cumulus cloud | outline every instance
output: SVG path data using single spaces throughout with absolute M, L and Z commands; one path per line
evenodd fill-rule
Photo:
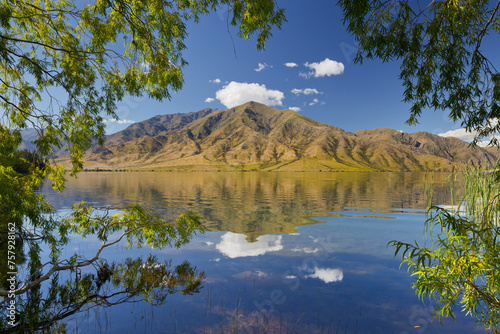
M 316 94 L 322 94 L 322 92 L 319 92 L 315 89 L 306 88 L 305 90 L 304 88 L 303 94 L 307 95 Z
M 214 83 L 217 84 L 221 83 L 221 80 L 218 78 L 217 78 L 213 80 L 209 80 L 210 83 Z
M 284 64 L 286 65 L 284 66 L 291 68 L 296 67 L 299 65 L 293 62 L 288 62 Z
M 282 235 L 266 235 L 258 237 L 256 242 L 250 243 L 246 240 L 246 235 L 229 232 L 226 232 L 221 238 L 221 242 L 216 245 L 216 249 L 225 255 L 231 258 L 245 257 L 262 255 L 268 252 L 283 250 L 283 246 L 281 243 L 282 239 Z
M 316 266 L 313 273 L 309 275 L 305 276 L 308 278 L 317 278 L 321 280 L 326 283 L 338 282 L 343 280 L 343 273 L 342 269 L 317 268 Z
M 249 101 L 253 101 L 265 104 L 269 106 L 281 106 L 284 98 L 284 93 L 278 90 L 273 90 L 267 89 L 265 85 L 261 85 L 256 83 L 241 83 L 232 81 L 216 92 L 216 98 L 224 105 L 228 108 L 240 105 Z
M 439 136 L 446 137 L 455 137 L 468 142 L 472 141 L 477 134 L 477 131 L 467 132 L 465 128 L 461 128 L 459 129 L 454 130 L 446 131 L 448 132 L 438 134 Z
M 206 104 L 207 103 L 210 103 L 214 101 L 214 99 L 212 98 L 209 98 L 205 99 Z
M 327 58 L 321 62 L 307 63 L 303 65 L 311 70 L 313 70 L 308 73 L 300 73 L 299 75 L 306 78 L 314 77 L 319 78 L 317 77 L 322 77 L 342 74 L 344 71 L 344 65 L 340 62 L 334 61 Z
M 253 69 L 258 72 L 259 72 L 263 70 L 268 67 L 269 67 L 269 65 L 265 63 L 264 64 L 260 63 L 258 63 L 258 67 L 257 69 Z
M 467 132 L 465 128 L 458 128 L 460 129 L 452 130 L 443 133 L 439 133 L 438 135 L 444 137 L 455 137 L 467 142 L 471 142 L 477 136 L 478 132 L 476 131 Z M 484 141 L 481 141 L 476 144 L 481 147 L 485 147 L 489 144 L 491 139 L 497 137 L 496 135 L 492 135 L 494 136 L 484 138 Z
M 316 98 L 314 98 L 312 102 L 309 103 L 309 106 L 312 106 L 318 103 L 320 101 Z
M 303 95 L 321 94 L 317 89 L 311 88 L 306 88 L 304 89 L 292 89 L 291 92 L 296 95 L 305 94 Z
M 292 110 L 296 112 L 300 112 L 301 110 L 301 108 L 299 107 L 289 107 L 288 109 Z
M 103 122 L 106 123 L 111 123 L 126 124 L 130 124 L 135 123 L 135 121 L 126 119 L 120 119 L 112 118 L 110 119 L 104 119 Z

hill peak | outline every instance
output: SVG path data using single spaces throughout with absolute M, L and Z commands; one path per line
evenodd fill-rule
M 254 101 L 249 101 L 245 103 L 228 109 L 226 110 L 252 110 L 259 113 L 266 114 L 285 114 L 283 113 L 298 115 L 302 116 L 301 114 L 291 109 L 279 109 L 272 107 L 266 105 L 262 103 Z

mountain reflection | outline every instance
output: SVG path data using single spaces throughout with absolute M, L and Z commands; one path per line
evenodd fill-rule
M 282 239 L 282 235 L 266 235 L 258 237 L 256 241 L 251 243 L 247 241 L 246 235 L 228 232 L 221 236 L 221 242 L 216 245 L 216 249 L 220 251 L 223 254 L 231 258 L 254 256 L 262 255 L 268 252 L 278 251 L 283 249 L 283 245 L 281 243 Z
M 63 196 L 52 192 L 49 185 L 44 185 L 43 192 L 54 206 L 59 209 L 70 207 L 74 202 L 85 201 L 99 205 L 123 208 L 130 203 L 144 204 L 151 207 L 166 218 L 191 210 L 199 213 L 204 219 L 207 230 L 222 231 L 245 234 L 250 242 L 256 241 L 259 236 L 277 233 L 295 233 L 297 226 L 319 223 L 310 217 L 328 216 L 335 211 L 341 211 L 346 207 L 371 208 L 382 212 L 389 209 L 425 209 L 425 179 L 430 180 L 431 173 L 366 172 L 326 173 L 306 172 L 302 173 L 286 172 L 227 173 L 221 172 L 88 172 L 79 174 L 79 180 L 69 180 Z M 435 204 L 449 202 L 450 194 L 446 173 L 435 173 L 434 178 L 434 196 Z

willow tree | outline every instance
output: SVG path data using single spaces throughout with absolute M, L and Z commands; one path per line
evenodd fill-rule
M 448 113 L 451 120 L 458 122 L 469 131 L 477 131 L 473 144 L 500 131 L 500 75 L 495 65 L 498 57 L 484 46 L 488 38 L 490 45 L 498 47 L 500 28 L 500 1 L 467 0 L 426 1 L 392 0 L 338 0 L 344 15 L 344 22 L 357 41 L 359 48 L 355 61 L 361 63 L 366 59 L 378 58 L 384 61 L 396 61 L 400 63 L 400 78 L 405 89 L 403 98 L 410 106 L 410 116 L 407 123 L 416 124 L 421 113 L 427 110 L 441 110 Z M 458 211 L 429 207 L 428 227 L 434 226 L 433 244 L 427 246 L 396 241 L 391 242 L 398 252 L 403 252 L 403 263 L 407 264 L 415 279 L 414 287 L 422 299 L 430 298 L 434 301 L 435 313 L 438 317 L 454 316 L 454 310 L 459 304 L 465 312 L 476 317 L 478 321 L 498 334 L 500 325 L 500 263 L 497 256 L 500 249 L 498 221 L 499 211 L 499 182 L 498 173 L 479 167 L 468 170 L 465 176 L 465 193 Z M 494 136 L 489 143 L 499 145 Z
M 65 145 L 70 155 L 72 176 L 81 170 L 83 153 L 94 143 L 103 141 L 104 133 L 103 118 L 118 118 L 115 112 L 117 103 L 126 96 L 144 96 L 159 100 L 169 99 L 172 93 L 182 88 L 183 81 L 182 70 L 187 63 L 183 56 L 188 23 L 198 21 L 205 15 L 224 9 L 227 13 L 230 24 L 236 26 L 241 37 L 246 38 L 256 34 L 257 49 L 263 49 L 274 28 L 279 28 L 285 20 L 283 10 L 279 8 L 274 0 L 147 0 L 95 0 L 89 1 L 45 0 L 0 0 L 0 106 L 2 114 L 0 122 L 0 204 L 1 272 L 0 293 L 2 306 L 30 290 L 56 273 L 95 263 L 99 257 L 99 252 L 93 259 L 60 259 L 60 250 L 67 244 L 70 233 L 93 234 L 103 242 L 101 250 L 117 240 L 108 241 L 108 235 L 120 229 L 130 243 L 147 244 L 157 246 L 180 246 L 202 227 L 198 216 L 188 213 L 169 223 L 144 208 L 133 206 L 118 215 L 97 217 L 92 208 L 84 204 L 78 205 L 74 214 L 63 222 L 53 215 L 53 209 L 43 196 L 33 190 L 47 179 L 51 179 L 54 189 L 63 190 L 66 170 L 53 160 L 43 166 L 34 162 L 27 173 L 15 170 L 13 161 L 22 139 L 21 131 L 28 128 L 37 129 L 38 137 L 34 142 L 38 156 L 51 158 L 54 151 Z M 51 248 L 50 262 L 40 263 L 40 243 L 47 243 Z M 15 286 L 9 284 L 10 273 L 16 273 Z M 30 161 L 22 157 L 24 166 Z

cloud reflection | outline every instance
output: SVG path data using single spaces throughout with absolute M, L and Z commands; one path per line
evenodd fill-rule
M 308 278 L 317 278 L 321 280 L 326 283 L 338 282 L 343 280 L 343 273 L 342 269 L 320 268 L 316 267 L 313 273 L 309 275 L 305 276 Z
M 319 249 L 317 248 L 314 249 L 307 247 L 303 248 L 295 248 L 291 249 L 291 251 L 296 252 L 313 253 L 315 253 L 319 252 Z
M 221 242 L 216 245 L 216 249 L 218 250 L 223 254 L 231 258 L 254 256 L 262 255 L 268 252 L 283 250 L 283 248 L 281 235 L 266 235 L 258 237 L 256 242 L 250 243 L 246 240 L 247 236 L 243 234 L 228 232 L 221 236 Z

